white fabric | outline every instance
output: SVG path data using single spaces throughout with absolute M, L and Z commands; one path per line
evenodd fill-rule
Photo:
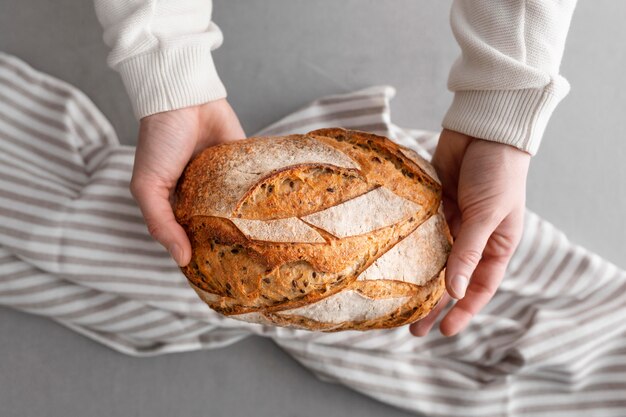
M 199 300 L 165 250 L 152 240 L 128 191 L 134 148 L 120 145 L 110 124 L 83 94 L 67 84 L 36 71 L 14 57 L 0 54 L 0 304 L 52 319 L 120 352 L 145 356 L 170 352 L 224 347 L 252 334 L 270 338 L 321 379 L 340 383 L 381 401 L 430 416 L 514 416 L 626 416 L 626 367 L 626 272 L 569 241 L 562 233 L 533 213 L 527 212 L 523 237 L 496 297 L 460 335 L 446 339 L 435 330 L 423 339 L 411 336 L 406 327 L 371 332 L 314 333 L 243 323 L 220 316 Z M 402 129 L 390 123 L 389 101 L 395 93 L 391 87 L 377 87 L 353 93 L 321 99 L 264 130 L 263 134 L 302 132 L 329 126 L 340 126 L 385 134 L 428 158 L 437 143 L 437 136 L 425 131 Z
M 451 70 L 448 85 L 449 89 L 455 92 L 455 98 L 443 122 L 444 127 L 480 138 L 508 144 L 519 148 L 532 154 L 536 153 L 548 121 L 556 106 L 569 90 L 569 83 L 558 73 L 567 35 L 576 0 L 455 0 L 451 12 L 451 25 L 462 52 Z
M 96 14 L 104 29 L 104 41 L 111 49 L 107 63 L 120 73 L 130 97 L 136 117 L 140 118 L 156 113 L 204 103 L 226 97 L 226 92 L 213 63 L 211 52 L 222 44 L 223 39 L 221 31 L 211 20 L 212 0 L 95 0 Z
M 549 118 L 559 102 L 569 92 L 569 83 L 558 74 L 565 41 L 576 0 L 454 0 L 451 13 L 451 27 L 463 52 L 450 71 L 449 87 L 455 94 L 455 98 L 443 122 L 444 127 L 484 139 L 509 144 L 532 154 L 536 153 Z M 208 0 L 95 0 L 97 14 L 104 28 L 104 40 L 112 49 L 108 61 L 122 76 L 138 118 L 159 112 L 198 104 L 225 97 L 226 92 L 216 73 L 210 52 L 222 44 L 222 35 L 218 27 L 211 22 L 212 1 Z

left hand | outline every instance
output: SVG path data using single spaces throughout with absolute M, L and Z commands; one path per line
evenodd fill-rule
M 169 111 L 148 116 L 141 119 L 138 142 L 130 187 L 131 192 L 142 212 L 150 235 L 165 247 L 180 266 L 186 266 L 191 258 L 191 245 L 185 231 L 176 221 L 170 202 L 170 198 L 178 180 L 190 159 L 196 154 L 207 147 L 231 141 L 245 138 L 245 134 L 234 111 L 225 98 L 203 104 Z
M 524 218 L 526 181 L 531 155 L 509 145 L 479 139 L 444 129 L 442 133 L 432 162 L 442 182 L 444 211 L 455 240 L 446 266 L 446 284 L 447 292 L 437 306 L 428 316 L 410 326 L 411 333 L 416 336 L 425 336 L 431 329 L 438 315 L 446 306 L 452 297 L 459 299 L 442 320 L 439 328 L 443 335 L 452 336 L 464 329 L 470 321 L 492 298 L 502 280 L 507 266 L 521 238 Z

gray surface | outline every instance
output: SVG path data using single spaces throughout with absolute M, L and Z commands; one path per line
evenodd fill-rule
M 225 32 L 226 42 L 214 55 L 233 104 L 249 134 L 318 96 L 384 83 L 394 85 L 399 93 L 393 104 L 393 118 L 400 125 L 437 129 L 451 97 L 445 90 L 446 73 L 457 52 L 447 24 L 449 2 L 402 0 L 383 2 L 371 0 L 318 1 L 302 0 L 215 0 L 215 19 Z M 280 416 L 406 415 L 337 386 L 320 383 L 267 341 L 254 338 L 220 351 L 188 353 L 140 360 L 122 356 L 43 319 L 0 308 L 0 415 L 5 416 L 45 415 L 53 417 L 70 415 L 111 416 Z M 552 118 L 539 154 L 534 158 L 529 179 L 528 206 L 566 231 L 572 239 L 626 268 L 626 132 L 624 113 L 626 106 L 626 82 L 622 76 L 626 58 L 621 39 L 626 39 L 625 2 L 614 0 L 581 1 L 574 19 L 561 71 L 574 87 Z M 0 49 L 17 55 L 36 67 L 83 89 L 111 120 L 124 143 L 134 143 L 136 127 L 119 77 L 105 66 L 106 52 L 90 1 L 0 0 Z M 225 381 L 216 384 L 217 374 Z

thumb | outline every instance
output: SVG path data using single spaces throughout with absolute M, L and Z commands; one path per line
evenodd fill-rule
M 174 216 L 172 208 L 169 201 L 169 190 L 164 187 L 157 187 L 154 183 L 146 181 L 131 181 L 131 192 L 138 204 L 146 223 L 150 235 L 167 249 L 172 257 L 179 266 L 185 266 L 191 261 L 191 245 L 183 228 L 179 225 Z
M 446 271 L 446 286 L 449 293 L 453 298 L 460 299 L 464 297 L 470 279 L 473 273 L 480 261 L 484 250 L 491 235 L 497 226 L 497 221 L 489 219 L 477 217 L 463 221 L 460 226 L 459 231 L 453 245 L 447 262 Z

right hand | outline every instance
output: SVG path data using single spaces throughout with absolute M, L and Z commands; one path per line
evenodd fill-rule
M 425 336 L 431 329 L 438 315 L 452 297 L 459 300 L 439 323 L 442 334 L 452 336 L 464 329 L 470 321 L 492 298 L 504 276 L 506 268 L 522 236 L 525 205 L 526 181 L 531 155 L 506 144 L 478 139 L 461 133 L 443 129 L 432 163 L 442 181 L 444 210 L 452 234 L 455 238 L 446 268 L 446 286 L 449 295 L 444 295 L 438 306 L 427 316 L 409 327 L 415 336 Z
M 200 151 L 210 146 L 245 138 L 245 134 L 236 115 L 225 98 L 204 104 L 150 115 L 141 119 L 132 177 L 130 184 L 130 191 L 140 208 L 150 234 L 167 249 L 179 266 L 186 266 L 191 259 L 191 245 L 184 230 L 176 221 L 170 202 L 170 198 L 179 178 L 190 159 Z

